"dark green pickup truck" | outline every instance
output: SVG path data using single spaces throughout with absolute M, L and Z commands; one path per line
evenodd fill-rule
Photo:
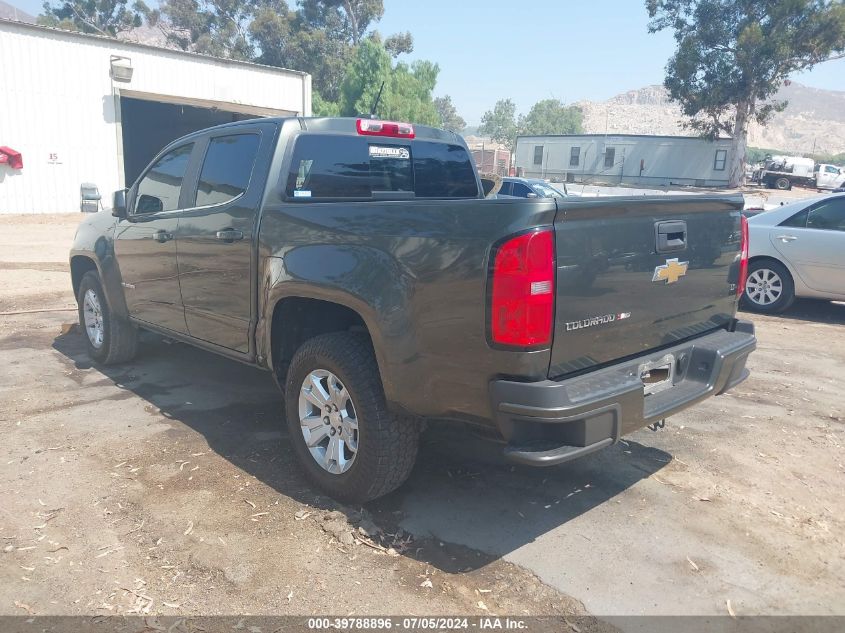
M 508 460 L 538 466 L 558 464 L 613 444 L 623 435 L 736 385 L 747 376 L 746 358 L 756 345 L 752 324 L 734 318 L 746 271 L 747 239 L 740 196 L 699 196 L 569 199 L 485 199 L 471 158 L 460 136 L 432 128 L 365 119 L 284 118 L 240 122 L 193 133 L 166 146 L 130 189 L 116 193 L 112 214 L 96 213 L 80 225 L 70 256 L 73 287 L 90 355 L 101 363 L 127 362 L 134 356 L 140 327 L 273 372 L 284 391 L 291 443 L 304 469 L 315 483 L 339 499 L 362 502 L 382 495 L 401 485 L 413 467 L 422 422 L 438 420 L 468 424 L 501 443 Z

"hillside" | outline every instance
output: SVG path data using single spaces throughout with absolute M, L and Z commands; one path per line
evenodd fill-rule
M 845 92 L 815 89 L 794 82 L 780 90 L 777 98 L 789 101 L 788 108 L 764 128 L 753 123 L 749 133 L 749 146 L 772 148 L 793 152 L 811 152 L 814 144 L 817 152 L 837 153 L 845 152 Z M 619 94 L 606 102 L 579 102 L 585 114 L 584 126 L 587 133 L 617 133 L 674 135 L 691 133 L 682 127 L 680 109 L 669 101 L 665 89 L 657 84 Z
M 35 23 L 35 17 L 2 0 L 0 0 L 0 19 L 11 20 L 29 23 Z

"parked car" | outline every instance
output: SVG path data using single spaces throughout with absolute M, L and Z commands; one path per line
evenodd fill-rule
M 317 486 L 341 500 L 360 503 L 387 493 L 403 483 L 414 464 L 422 421 L 437 420 L 470 424 L 500 442 L 508 460 L 535 466 L 559 464 L 616 443 L 621 436 L 727 390 L 747 378 L 746 359 L 755 347 L 753 324 L 734 318 L 745 264 L 746 235 L 741 196 L 674 196 L 569 201 L 562 197 L 535 199 L 485 199 L 469 152 L 459 135 L 426 127 L 367 119 L 273 118 L 244 121 L 200 131 L 173 142 L 154 159 L 128 191 L 116 191 L 112 213 L 89 214 L 78 229 L 70 255 L 71 278 L 89 356 L 103 364 L 132 360 L 140 327 L 271 372 L 284 391 L 289 443 L 306 474 Z M 716 253 L 702 261 L 696 252 Z
M 565 198 L 569 195 L 566 190 L 566 185 L 562 183 L 551 184 L 541 179 L 533 179 L 513 177 L 504 177 L 498 195 L 503 196 L 526 198 Z
M 845 301 L 845 195 L 834 194 L 807 199 L 777 208 L 748 219 L 750 245 L 748 279 L 742 301 L 743 306 L 760 312 L 775 313 L 785 311 L 797 297 L 802 297 Z

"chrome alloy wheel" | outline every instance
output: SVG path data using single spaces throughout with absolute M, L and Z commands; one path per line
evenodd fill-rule
M 100 349 L 104 341 L 104 326 L 102 309 L 99 297 L 93 289 L 88 289 L 85 293 L 83 300 L 83 314 L 85 330 L 89 340 L 95 349 Z
M 332 372 L 322 369 L 315 369 L 306 376 L 300 390 L 298 409 L 301 429 L 306 445 L 315 461 L 325 470 L 334 474 L 343 474 L 353 465 L 358 449 L 358 423 L 355 408 L 350 396 L 342 382 Z
M 765 268 L 761 268 L 752 272 L 747 279 L 745 292 L 749 300 L 758 305 L 763 306 L 768 306 L 776 302 L 783 295 L 783 283 L 781 278 L 775 271 Z

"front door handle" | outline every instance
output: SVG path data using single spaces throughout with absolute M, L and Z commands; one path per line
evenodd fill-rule
M 154 232 L 152 236 L 154 240 L 160 243 L 164 243 L 168 241 L 173 239 L 173 234 L 162 230 Z
M 793 241 L 797 239 L 797 237 L 792 235 L 780 235 L 775 239 L 778 239 L 785 243 Z
M 216 232 L 216 239 L 220 240 L 224 242 L 229 243 L 243 239 L 244 236 L 242 231 L 238 230 L 230 229 L 225 229 Z

